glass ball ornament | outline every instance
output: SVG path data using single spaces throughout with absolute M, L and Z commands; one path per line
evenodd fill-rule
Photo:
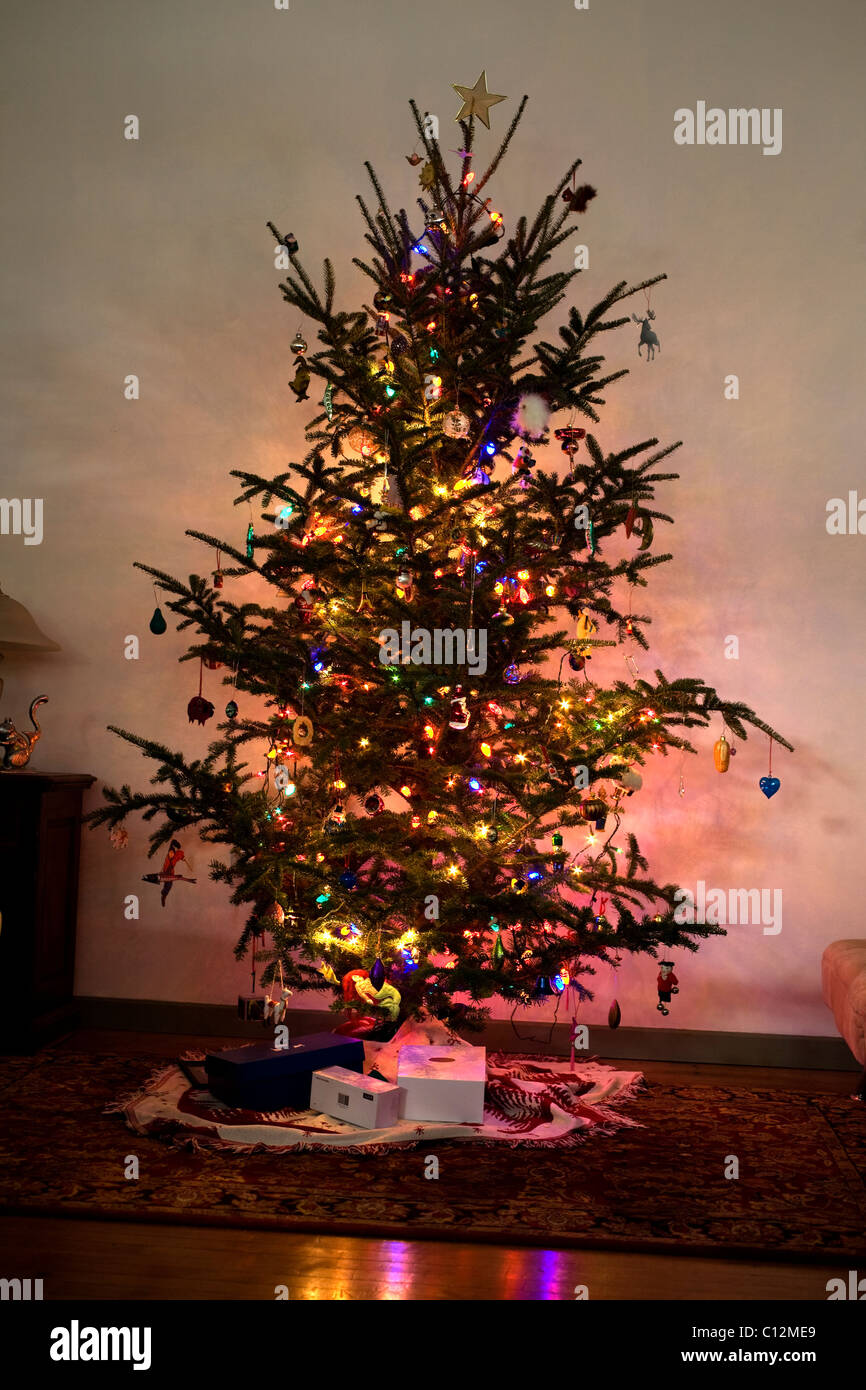
M 374 815 L 381 813 L 384 809 L 384 800 L 376 793 L 372 793 L 365 798 L 364 805 L 365 809 L 369 814 Z
M 354 454 L 369 458 L 376 454 L 378 445 L 375 436 L 359 424 L 348 431 L 345 437 L 345 443 Z
M 232 720 L 236 718 L 238 713 L 238 704 L 233 700 L 229 700 L 225 707 L 225 714 L 228 719 Z
M 443 432 L 448 438 L 457 439 L 465 438 L 469 433 L 471 425 L 469 417 L 462 411 L 456 409 L 446 414 L 443 421 Z

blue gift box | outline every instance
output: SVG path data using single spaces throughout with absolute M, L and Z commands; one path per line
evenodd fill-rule
M 320 1033 L 291 1040 L 287 1048 L 277 1048 L 268 1042 L 207 1054 L 205 1062 L 209 1089 L 213 1095 L 232 1107 L 262 1112 L 271 1112 L 284 1109 L 305 1110 L 309 1108 L 312 1077 L 314 1071 L 335 1066 L 340 1066 L 359 1073 L 363 1072 L 364 1050 L 362 1041 L 342 1035 Z

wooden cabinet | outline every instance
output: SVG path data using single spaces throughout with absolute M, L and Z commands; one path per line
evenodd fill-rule
M 73 994 L 81 824 L 83 794 L 96 780 L 90 775 L 49 775 L 25 770 L 0 772 L 0 1017 L 0 1050 L 25 1053 L 71 1029 L 76 1021 Z

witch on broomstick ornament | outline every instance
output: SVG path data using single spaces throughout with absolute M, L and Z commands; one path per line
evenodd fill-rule
M 178 840 L 172 839 L 160 873 L 145 874 L 141 881 L 162 885 L 160 900 L 163 907 L 174 883 L 178 881 L 196 884 L 196 879 L 183 876 L 175 872 L 175 866 L 181 861 L 185 861 L 185 856 Z

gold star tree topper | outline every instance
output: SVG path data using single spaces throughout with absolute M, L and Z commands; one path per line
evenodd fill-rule
M 506 96 L 489 93 L 486 80 L 486 70 L 484 70 L 472 88 L 467 87 L 452 83 L 453 88 L 462 99 L 463 105 L 455 118 L 458 122 L 475 116 L 490 130 L 489 108 L 493 105 L 505 100 Z

